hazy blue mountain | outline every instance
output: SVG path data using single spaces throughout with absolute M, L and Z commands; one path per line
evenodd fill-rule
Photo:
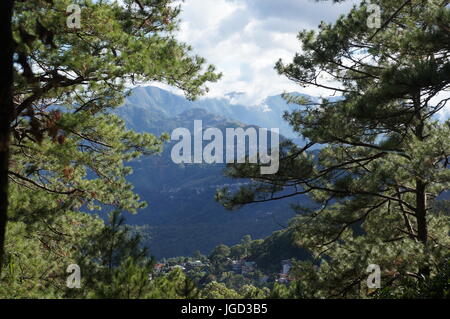
M 284 259 L 294 256 L 304 256 L 304 251 L 292 246 L 289 233 L 284 231 L 272 233 L 283 228 L 293 215 L 290 205 L 297 202 L 307 203 L 307 197 L 296 197 L 281 201 L 250 205 L 234 212 L 227 211 L 214 200 L 216 189 L 225 186 L 236 188 L 247 181 L 229 179 L 223 175 L 225 164 L 190 164 L 178 165 L 173 163 L 170 156 L 173 143 L 167 143 L 162 154 L 156 156 L 144 157 L 132 163 L 134 172 L 128 179 L 135 185 L 135 191 L 150 205 L 136 215 L 126 215 L 128 223 L 137 226 L 145 235 L 145 240 L 151 251 L 157 258 L 192 255 L 197 249 L 206 254 L 216 246 L 223 243 L 229 245 L 237 244 L 243 236 L 249 234 L 255 239 L 265 238 L 261 251 L 252 257 L 265 267 L 278 267 L 280 259 Z M 124 105 L 114 111 L 125 120 L 128 127 L 137 131 L 158 134 L 171 131 L 178 127 L 186 127 L 192 132 L 194 120 L 202 120 L 204 130 L 208 127 L 217 127 L 223 131 L 228 127 L 239 127 L 258 126 L 268 128 L 280 128 L 281 135 L 291 138 L 298 144 L 303 143 L 302 139 L 296 135 L 282 118 L 283 113 L 301 107 L 296 105 L 289 105 L 279 96 L 268 97 L 261 104 L 253 106 L 244 106 L 232 102 L 239 98 L 240 93 L 234 92 L 223 98 L 208 98 L 193 102 L 164 90 L 154 87 L 141 87 L 135 89 Z M 450 198 L 447 192 L 442 197 Z
M 254 238 L 268 237 L 273 231 L 281 229 L 293 215 L 289 204 L 305 199 L 298 198 L 270 203 L 250 205 L 236 212 L 228 212 L 214 200 L 216 189 L 225 186 L 235 188 L 246 182 L 229 179 L 223 175 L 225 164 L 174 164 L 169 156 L 174 143 L 168 143 L 161 155 L 142 158 L 131 164 L 134 172 L 129 179 L 135 186 L 135 191 L 150 205 L 136 215 L 127 215 L 127 223 L 140 226 L 147 234 L 146 240 L 152 253 L 158 257 L 168 257 L 193 254 L 197 250 L 207 254 L 216 246 L 222 243 L 229 245 L 237 244 L 244 235 L 250 234 Z M 136 88 L 123 107 L 117 108 L 116 113 L 126 121 L 128 127 L 141 132 L 145 131 L 157 134 L 171 131 L 178 127 L 184 127 L 192 131 L 194 120 L 202 120 L 204 130 L 208 127 L 217 127 L 223 131 L 229 127 L 244 127 L 260 125 L 266 127 L 276 127 L 285 109 L 289 108 L 280 97 L 269 97 L 266 102 L 272 110 L 264 112 L 262 106 L 249 107 L 231 104 L 228 99 L 206 99 L 194 102 L 188 101 L 182 97 L 154 87 Z
M 220 115 L 233 120 L 250 125 L 255 125 L 266 128 L 279 128 L 281 135 L 290 138 L 296 138 L 299 136 L 292 131 L 291 127 L 283 120 L 282 116 L 285 111 L 291 111 L 299 108 L 300 106 L 293 104 L 287 104 L 280 95 L 267 97 L 262 103 L 252 106 L 247 106 L 233 103 L 234 97 L 240 93 L 233 92 L 228 94 L 223 98 L 202 98 L 196 101 L 188 101 L 183 97 L 158 88 L 149 86 L 151 87 L 139 87 L 133 90 L 132 96 L 128 97 L 124 106 L 118 109 L 118 113 L 135 129 L 142 130 L 155 130 L 155 126 L 162 120 L 170 118 L 180 114 L 189 109 L 198 108 L 203 109 L 212 114 Z M 306 95 L 303 96 L 316 100 L 317 99 Z M 297 93 L 292 93 L 298 96 L 303 94 Z

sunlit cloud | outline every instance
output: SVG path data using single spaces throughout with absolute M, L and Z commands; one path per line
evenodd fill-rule
M 278 74 L 274 68 L 275 64 L 280 58 L 289 62 L 301 48 L 297 36 L 299 30 L 316 28 L 321 21 L 332 22 L 341 14 L 349 11 L 353 4 L 359 1 L 347 1 L 343 4 L 334 4 L 330 1 L 318 2 L 310 0 L 187 0 L 181 3 L 182 9 L 180 30 L 177 35 L 178 39 L 191 45 L 196 53 L 206 58 L 209 63 L 214 64 L 223 75 L 221 81 L 209 85 L 210 91 L 208 97 L 221 97 L 230 92 L 243 92 L 235 102 L 251 105 L 260 103 L 265 97 L 285 92 L 298 91 L 316 96 L 331 93 L 317 88 L 302 88 Z

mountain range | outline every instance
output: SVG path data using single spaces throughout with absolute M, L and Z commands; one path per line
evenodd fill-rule
M 134 173 L 128 178 L 142 199 L 148 203 L 148 207 L 142 210 L 136 215 L 126 214 L 127 224 L 135 225 L 144 236 L 144 240 L 156 258 L 193 255 L 197 251 L 207 254 L 219 244 L 233 245 L 237 243 L 246 235 L 250 235 L 254 238 L 263 238 L 284 227 L 294 215 L 289 205 L 307 200 L 303 197 L 269 203 L 249 205 L 237 211 L 231 212 L 225 210 L 214 198 L 217 189 L 226 186 L 233 188 L 239 187 L 246 180 L 233 180 L 224 176 L 225 164 L 176 164 L 171 160 L 170 152 L 174 142 L 166 144 L 161 155 L 143 157 L 131 163 Z M 282 137 L 294 138 L 296 135 L 282 118 L 284 112 L 293 110 L 299 106 L 287 104 L 281 96 L 269 96 L 260 105 L 250 106 L 233 104 L 233 93 L 223 98 L 204 98 L 197 101 L 188 101 L 183 97 L 155 87 L 137 87 L 130 95 L 123 106 L 116 109 L 115 113 L 125 120 L 127 127 L 136 131 L 156 134 L 169 133 L 174 129 L 180 127 L 188 128 L 192 132 L 194 120 L 202 120 L 204 129 L 208 127 L 215 127 L 220 129 L 241 127 L 246 128 L 250 127 L 279 128 Z

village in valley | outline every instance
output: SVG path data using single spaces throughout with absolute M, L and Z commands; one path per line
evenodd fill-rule
M 196 256 L 201 258 L 199 259 L 187 257 L 180 257 L 168 259 L 164 259 L 160 262 L 154 265 L 154 276 L 163 276 L 178 268 L 182 271 L 189 277 L 200 284 L 205 284 L 212 281 L 224 282 L 226 285 L 234 282 L 233 278 L 243 279 L 242 283 L 250 284 L 261 287 L 269 286 L 272 283 L 285 284 L 291 283 L 292 279 L 289 275 L 292 265 L 292 260 L 282 260 L 279 266 L 279 272 L 275 273 L 266 273 L 259 269 L 256 262 L 246 258 L 238 259 L 227 258 L 218 264 L 217 260 L 204 256 Z

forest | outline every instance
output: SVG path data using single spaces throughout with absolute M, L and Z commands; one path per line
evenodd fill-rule
M 270 60 L 270 70 L 291 86 L 275 94 L 265 91 L 261 109 L 233 102 L 242 95 L 239 91 L 221 98 L 209 98 L 210 91 L 229 80 L 227 70 L 214 64 L 178 36 L 184 28 L 183 2 L 171 0 L 1 0 L 0 5 L 0 132 L 0 299 L 449 299 L 450 291 L 450 0 L 330 0 L 308 1 L 311 7 L 355 4 L 333 21 L 296 31 L 295 54 Z M 265 173 L 262 153 L 245 153 L 237 163 L 207 163 L 171 162 L 172 130 L 193 124 L 202 120 L 205 129 L 217 127 L 220 135 L 227 129 L 253 129 L 264 126 L 279 129 L 279 152 L 272 143 L 271 158 L 278 155 L 277 170 Z M 177 91 L 176 95 L 153 87 L 156 82 Z M 328 95 L 315 95 L 306 90 L 327 91 Z M 379 275 L 371 282 L 373 268 Z

